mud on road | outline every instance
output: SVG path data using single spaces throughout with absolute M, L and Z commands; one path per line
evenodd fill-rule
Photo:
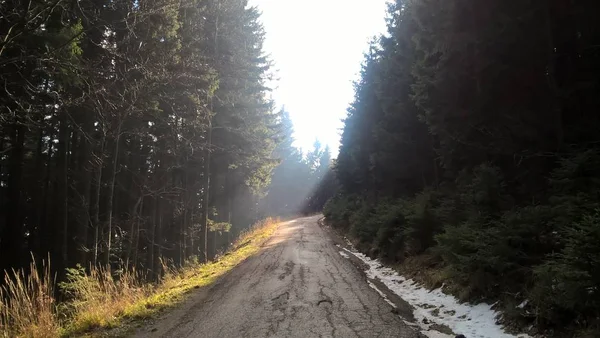
M 196 337 L 201 338 L 222 337 L 345 337 L 390 337 L 411 338 L 421 336 L 406 324 L 401 315 L 369 286 L 363 272 L 339 254 L 339 249 L 326 231 L 317 224 L 319 216 L 298 219 L 282 224 L 260 253 L 242 263 L 213 286 L 195 293 L 180 307 L 136 333 L 135 337 Z

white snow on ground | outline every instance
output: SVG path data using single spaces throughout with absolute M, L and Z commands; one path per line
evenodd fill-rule
M 396 308 L 396 305 L 390 301 L 384 293 L 379 289 L 370 281 L 368 281 L 368 285 L 372 288 L 389 304 L 394 308 Z
M 426 331 L 422 331 L 420 332 L 429 338 L 452 338 L 456 337 L 454 335 L 450 335 L 433 330 L 430 330 Z
M 343 251 L 339 251 L 339 254 L 345 258 L 349 258 L 348 254 L 347 253 Z
M 441 289 L 429 290 L 420 286 L 413 280 L 404 278 L 392 269 L 385 267 L 377 260 L 373 260 L 361 253 L 343 248 L 346 252 L 345 258 L 348 253 L 354 255 L 369 266 L 366 272 L 368 278 L 381 280 L 388 288 L 410 304 L 414 309 L 414 317 L 426 336 L 430 338 L 447 338 L 452 336 L 430 329 L 432 324 L 439 324 L 447 326 L 457 334 L 462 334 L 469 338 L 532 338 L 525 334 L 516 335 L 505 333 L 500 325 L 496 324 L 496 319 L 499 313 L 492 309 L 492 305 L 483 303 L 475 305 L 461 303 L 453 296 L 444 294 Z M 389 302 L 385 295 L 369 281 L 369 285 L 373 288 Z

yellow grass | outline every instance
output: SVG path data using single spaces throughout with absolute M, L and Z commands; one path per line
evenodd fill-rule
M 229 251 L 213 262 L 207 264 L 189 263 L 184 268 L 174 269 L 164 266 L 165 274 L 158 284 L 141 284 L 142 277 L 134 271 L 124 271 L 116 277 L 104 269 L 92 269 L 88 272 L 81 268 L 68 270 L 68 281 L 60 285 L 65 289 L 71 300 L 60 307 L 60 317 L 57 313 L 53 298 L 47 296 L 52 294 L 52 284 L 47 267 L 41 275 L 35 273 L 26 279 L 22 273 L 15 273 L 14 282 L 8 284 L 3 292 L 9 301 L 6 305 L 0 301 L 0 337 L 36 337 L 79 336 L 120 326 L 127 322 L 152 316 L 158 312 L 177 304 L 190 291 L 210 284 L 250 256 L 256 253 L 275 231 L 279 222 L 273 219 L 268 219 L 255 225 L 240 237 Z M 32 271 L 37 271 L 33 266 Z
M 55 337 L 59 335 L 60 329 L 56 316 L 56 306 L 53 296 L 53 288 L 54 282 L 51 276 L 49 266 L 45 264 L 39 269 L 34 261 L 29 266 L 30 275 L 26 275 L 24 270 L 5 272 L 5 284 L 0 290 L 0 337 L 29 337 L 36 338 Z
M 240 237 L 234 244 L 231 250 L 213 262 L 206 264 L 199 264 L 191 262 L 184 268 L 175 270 L 171 269 L 167 270 L 162 280 L 148 296 L 131 304 L 125 311 L 126 316 L 132 318 L 142 318 L 150 316 L 160 310 L 171 306 L 181 300 L 186 293 L 194 289 L 212 284 L 215 280 L 229 271 L 247 258 L 258 252 L 265 241 L 269 239 L 277 227 L 278 221 L 270 218 L 255 225 Z
M 127 308 L 133 304 L 140 301 L 151 293 L 152 288 L 151 284 L 140 284 L 142 278 L 134 271 L 126 271 L 116 276 L 103 268 L 94 268 L 87 272 L 80 267 L 76 269 L 68 269 L 68 281 L 60 284 L 71 299 L 64 306 L 64 311 L 68 318 L 63 335 L 72 335 L 76 333 L 89 331 L 100 328 L 110 328 L 118 325 L 120 320 L 126 313 Z

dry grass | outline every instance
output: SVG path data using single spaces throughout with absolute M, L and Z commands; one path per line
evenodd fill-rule
M 401 263 L 394 266 L 395 270 L 404 276 L 412 279 L 422 284 L 429 289 L 434 289 L 443 287 L 443 292 L 454 296 L 461 301 L 469 301 L 469 288 L 457 282 L 455 278 L 455 274 L 450 267 L 445 264 L 437 254 L 425 253 L 420 255 L 407 258 Z
M 30 274 L 26 274 L 24 269 L 17 271 L 5 272 L 5 284 L 0 290 L 0 337 L 29 337 L 34 338 L 57 337 L 60 333 L 60 327 L 56 314 L 56 305 L 53 296 L 54 281 L 51 276 L 49 264 L 43 263 L 40 270 L 34 261 L 29 268 Z
M 140 283 L 143 279 L 134 270 L 115 275 L 104 268 L 93 268 L 88 272 L 80 267 L 76 269 L 69 269 L 67 281 L 61 284 L 62 289 L 70 296 L 70 301 L 64 304 L 64 312 L 69 319 L 66 324 L 64 334 L 69 335 L 79 332 L 87 332 L 99 328 L 110 328 L 118 325 L 121 317 L 126 314 L 128 307 L 146 297 L 151 290 L 151 285 Z
M 23 271 L 12 273 L 8 283 L 0 292 L 0 337 L 38 337 L 79 336 L 120 326 L 133 320 L 150 317 L 160 311 L 175 305 L 190 291 L 210 284 L 250 256 L 256 254 L 276 229 L 280 221 L 273 219 L 268 219 L 258 223 L 239 237 L 230 250 L 213 262 L 205 264 L 190 261 L 184 268 L 174 269 L 163 265 L 164 275 L 160 282 L 156 284 L 141 283 L 144 278 L 134 271 L 123 271 L 119 275 L 102 268 L 85 269 L 78 267 L 67 271 L 67 281 L 60 285 L 69 297 L 69 301 L 60 305 L 59 312 L 52 296 L 53 281 L 50 277 L 50 269 L 45 265 L 41 272 L 33 264 L 31 268 L 32 274 L 27 277 Z M 4 304 L 1 299 L 9 299 Z

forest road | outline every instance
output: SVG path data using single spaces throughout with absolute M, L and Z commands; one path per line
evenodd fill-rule
M 400 317 L 392 312 L 392 307 L 369 286 L 363 273 L 339 254 L 340 249 L 336 246 L 328 234 L 318 223 L 319 215 L 286 222 L 280 226 L 261 252 L 242 263 L 209 289 L 192 296 L 181 306 L 153 324 L 139 331 L 135 337 L 196 337 L 200 338 L 257 337 L 394 337 L 407 338 L 420 337 Z

